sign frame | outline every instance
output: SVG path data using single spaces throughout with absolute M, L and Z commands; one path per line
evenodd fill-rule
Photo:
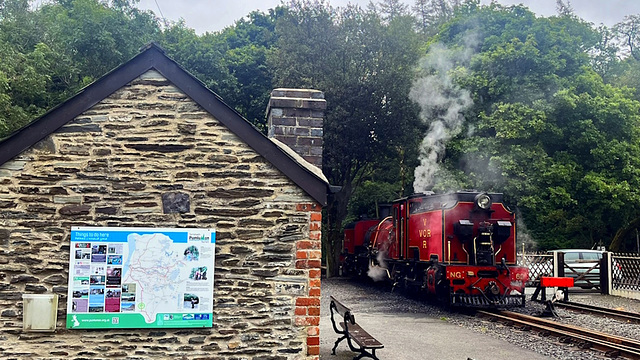
M 214 228 L 160 228 L 138 227 L 71 227 L 67 315 L 66 328 L 72 329 L 163 328 L 196 328 L 213 326 L 213 310 L 215 247 L 216 232 Z

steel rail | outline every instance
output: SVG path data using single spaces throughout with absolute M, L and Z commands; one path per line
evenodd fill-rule
M 615 318 L 621 320 L 633 322 L 640 323 L 640 314 L 636 313 L 613 309 L 599 307 L 591 305 L 584 304 L 573 302 L 565 302 L 559 301 L 554 303 L 554 306 L 561 307 L 572 310 L 577 311 L 592 313 L 604 316 Z
M 554 334 L 562 338 L 571 338 L 590 345 L 592 347 L 604 351 L 609 355 L 619 355 L 631 359 L 640 359 L 640 341 L 595 331 L 589 329 L 581 328 L 531 316 L 507 311 L 492 312 L 480 310 L 477 313 L 490 317 L 532 328 L 552 334 Z

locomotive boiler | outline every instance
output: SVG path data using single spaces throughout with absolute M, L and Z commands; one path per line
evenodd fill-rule
M 517 265 L 515 214 L 503 203 L 503 194 L 466 191 L 447 194 L 417 194 L 394 201 L 386 210 L 387 216 L 380 220 L 364 220 L 355 223 L 345 229 L 342 269 L 344 273 L 362 275 L 367 273 L 372 277 L 379 276 L 397 286 L 413 289 L 432 295 L 453 306 L 505 308 L 525 305 L 525 284 L 528 278 L 528 268 Z

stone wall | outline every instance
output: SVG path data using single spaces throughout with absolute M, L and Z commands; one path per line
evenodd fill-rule
M 316 359 L 319 352 L 320 276 L 320 205 L 225 127 L 155 71 L 149 71 L 0 168 L 0 358 L 107 358 L 152 359 L 172 357 L 188 359 Z M 71 226 L 154 227 L 216 227 L 216 239 L 214 327 L 201 329 L 123 330 L 69 330 L 65 328 L 70 231 Z M 32 333 L 22 331 L 22 293 L 56 293 L 60 295 L 57 329 L 54 333 Z

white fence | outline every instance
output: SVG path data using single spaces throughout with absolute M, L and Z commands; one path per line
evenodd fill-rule
M 527 286 L 534 287 L 538 285 L 541 276 L 562 276 L 573 277 L 576 286 L 598 290 L 602 293 L 640 300 L 640 254 L 623 254 L 604 252 L 601 261 L 587 266 L 581 266 L 571 262 L 565 262 L 563 253 L 558 252 L 547 254 L 526 254 L 519 257 L 521 265 L 529 267 L 529 279 Z M 562 264 L 562 266 L 555 266 L 555 264 Z

